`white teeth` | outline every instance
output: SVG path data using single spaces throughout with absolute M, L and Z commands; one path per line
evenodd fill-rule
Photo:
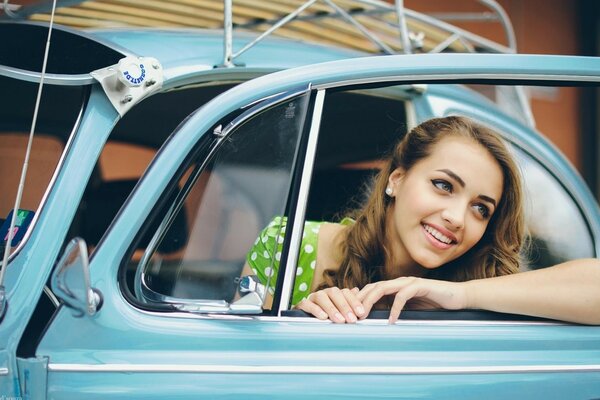
M 438 240 L 442 242 L 447 244 L 451 244 L 452 240 L 435 229 L 428 225 L 424 225 L 425 230 L 428 232 Z

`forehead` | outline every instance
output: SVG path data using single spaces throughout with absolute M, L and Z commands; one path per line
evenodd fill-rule
M 429 156 L 419 161 L 414 167 L 423 172 L 434 172 L 443 169 L 450 170 L 456 174 L 465 182 L 466 188 L 478 192 L 477 194 L 484 194 L 499 200 L 503 189 L 503 174 L 499 163 L 485 147 L 471 139 L 454 136 L 446 136 L 433 146 Z

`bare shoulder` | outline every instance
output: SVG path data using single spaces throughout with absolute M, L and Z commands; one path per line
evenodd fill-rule
M 340 245 L 344 238 L 347 226 L 336 223 L 330 223 L 326 222 L 321 225 L 318 236 L 318 247 L 314 278 L 311 290 L 315 290 L 323 281 L 323 273 L 325 270 L 338 269 L 342 257 L 340 249 Z

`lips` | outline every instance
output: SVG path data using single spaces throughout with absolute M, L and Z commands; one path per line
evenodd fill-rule
M 434 244 L 438 244 L 444 247 L 450 246 L 457 243 L 456 237 L 451 233 L 446 231 L 442 232 L 441 228 L 435 227 L 431 225 L 423 223 L 422 225 L 424 230 L 427 232 L 428 236 L 431 240 L 435 241 Z

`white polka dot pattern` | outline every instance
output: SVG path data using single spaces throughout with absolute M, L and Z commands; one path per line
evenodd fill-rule
M 279 269 L 287 225 L 287 217 L 275 217 L 260 234 L 253 247 L 248 253 L 246 262 L 264 285 L 270 280 L 269 294 L 274 295 L 274 288 Z M 292 305 L 296 305 L 308 295 L 313 282 L 316 264 L 318 236 L 322 222 L 306 221 L 303 232 L 303 237 L 297 261 L 296 275 L 294 283 L 294 289 L 292 297 Z M 341 224 L 348 225 L 353 221 L 343 220 Z

